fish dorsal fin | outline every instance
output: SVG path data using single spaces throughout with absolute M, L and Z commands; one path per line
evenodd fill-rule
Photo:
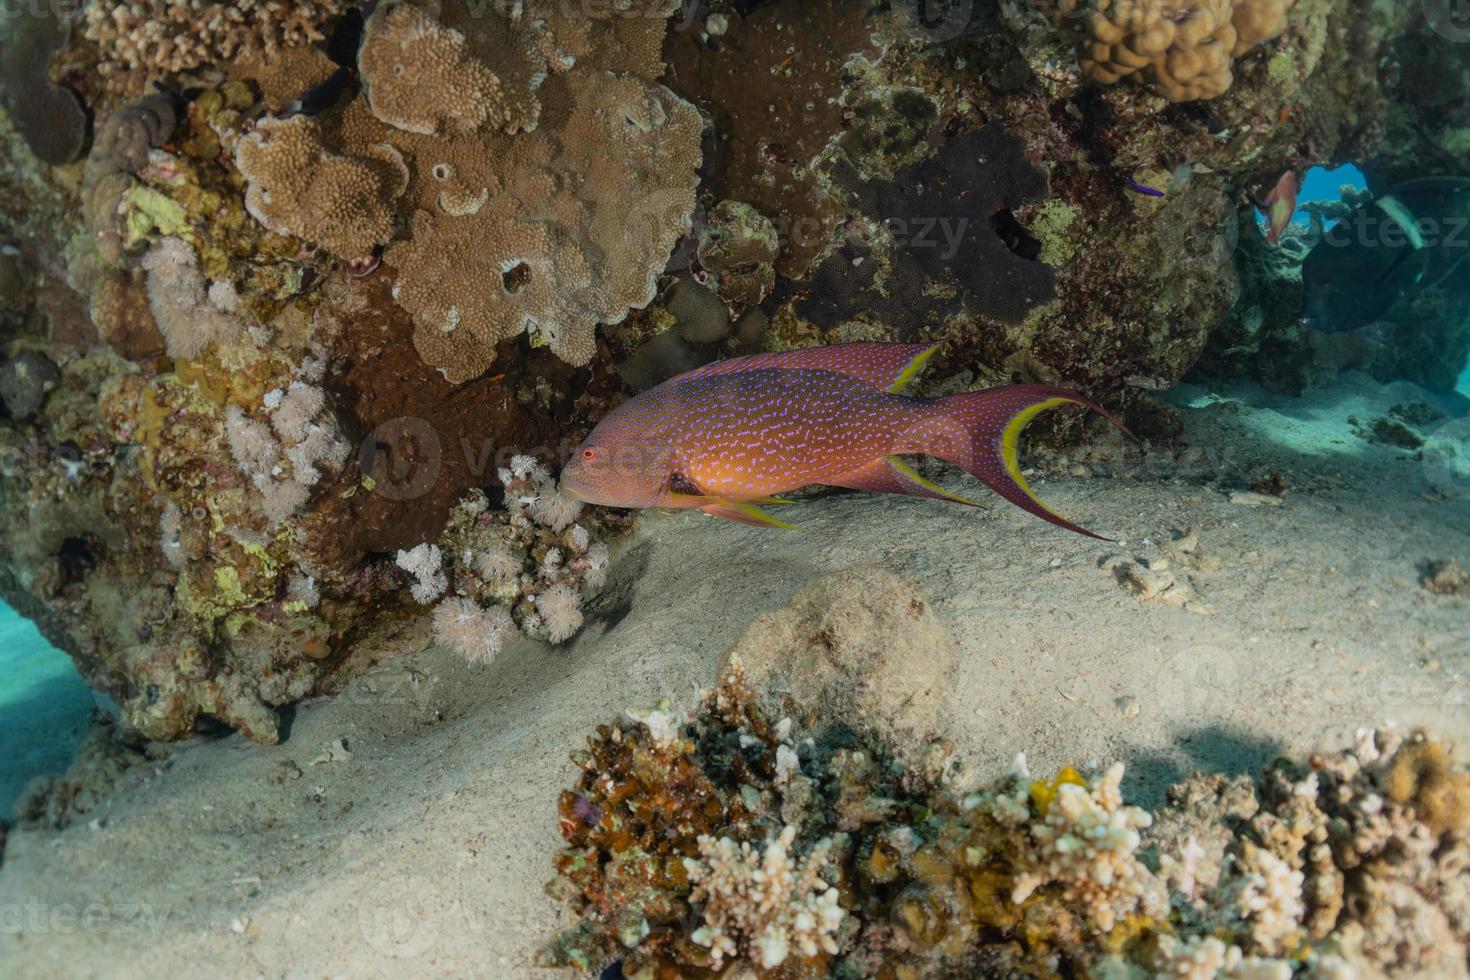
M 734 374 L 761 369 L 783 369 L 821 371 L 853 377 L 875 388 L 890 392 L 899 392 L 917 376 L 937 348 L 937 344 L 905 344 L 874 342 L 851 343 L 752 355 L 719 361 L 696 370 L 683 377 L 692 378 Z
M 1405 205 L 1395 197 L 1390 195 L 1377 200 L 1373 203 L 1403 229 L 1415 251 L 1424 249 L 1426 242 L 1418 226 L 1418 221 Z

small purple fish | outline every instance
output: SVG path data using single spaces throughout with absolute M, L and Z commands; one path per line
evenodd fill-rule
M 1092 537 L 1097 536 L 1058 516 L 1037 499 L 1025 481 L 1018 460 L 1018 439 L 1027 422 L 1046 409 L 1073 402 L 1106 413 L 1067 388 L 1039 385 L 1012 385 L 932 399 L 911 398 L 900 393 L 921 369 L 938 345 L 855 343 L 730 359 L 681 375 L 635 397 L 605 418 L 571 458 L 562 474 L 563 489 L 589 503 L 625 508 L 698 508 L 714 516 L 749 524 L 790 527 L 755 505 L 784 502 L 774 496 L 812 483 L 974 504 L 924 479 L 902 456 L 928 454 L 960 466 L 1013 503 L 1053 524 Z
M 1164 191 L 1145 185 L 1138 183 L 1131 179 L 1125 180 L 1125 186 L 1129 189 L 1141 194 L 1148 196 L 1161 198 L 1166 196 Z

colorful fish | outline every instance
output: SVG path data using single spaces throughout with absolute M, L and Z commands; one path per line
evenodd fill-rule
M 791 527 L 761 510 L 759 505 L 785 502 L 774 496 L 806 485 L 819 484 L 975 504 L 926 480 L 902 456 L 928 454 L 962 467 L 1011 502 L 1056 525 L 1092 537 L 1099 537 L 1056 515 L 1034 496 L 1020 469 L 1017 450 L 1020 433 L 1033 417 L 1049 408 L 1073 402 L 1110 416 L 1067 388 L 1039 385 L 1011 385 L 926 400 L 900 394 L 936 350 L 936 345 L 853 343 L 725 360 L 673 378 L 618 407 L 598 425 L 562 470 L 562 488 L 588 503 L 624 508 L 697 508 L 718 517 L 755 525 Z
M 1296 211 L 1299 191 L 1299 185 L 1294 172 L 1288 169 L 1281 177 L 1262 202 L 1268 221 L 1267 242 L 1274 245 L 1279 243 L 1284 233 L 1289 226 Z

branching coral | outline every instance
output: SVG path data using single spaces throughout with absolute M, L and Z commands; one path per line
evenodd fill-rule
M 128 3 L 88 0 L 84 12 L 84 37 L 99 49 L 97 71 L 113 89 L 137 93 L 150 81 L 203 66 L 276 55 L 285 47 L 324 40 L 323 26 L 348 6 L 338 0 L 234 0 L 225 3 L 206 0 L 136 0 Z
M 1149 813 L 1123 804 L 1120 788 L 1124 767 L 1117 763 L 1089 786 L 1066 778 L 1033 787 L 1032 795 L 1043 818 L 1028 834 L 1035 847 L 1025 856 L 1011 899 L 1022 904 L 1040 887 L 1058 883 L 1067 902 L 1081 908 L 1101 931 L 1112 931 L 1120 915 L 1161 915 L 1166 902 L 1161 884 L 1137 859 L 1142 831 L 1153 822 Z
M 1233 85 L 1232 62 L 1283 31 L 1293 0 L 1130 0 L 1094 5 L 1078 0 L 1055 0 L 1056 17 L 1079 33 L 1079 59 L 1086 75 L 1106 85 L 1131 77 L 1147 83 L 1166 99 L 1177 102 L 1217 98 Z
M 833 935 L 847 914 L 838 901 L 838 892 L 821 879 L 821 866 L 831 846 L 831 840 L 819 841 L 800 863 L 791 855 L 798 828 L 788 825 L 759 851 L 746 842 L 739 844 L 727 837 L 699 837 L 699 858 L 684 859 L 684 868 L 694 886 L 690 901 L 701 908 L 703 924 L 690 935 L 693 942 L 709 948 L 711 966 L 717 970 L 725 960 L 744 956 L 766 969 L 778 967 L 790 956 L 809 958 L 838 952 Z
M 572 903 L 580 919 L 545 950 L 545 962 L 588 969 L 619 958 L 626 976 L 702 975 L 740 961 L 759 977 L 1156 976 L 1199 980 L 1363 976 L 1465 976 L 1470 897 L 1462 876 L 1470 856 L 1463 833 L 1433 829 L 1383 793 L 1419 800 L 1431 783 L 1464 812 L 1463 774 L 1442 763 L 1443 749 L 1419 736 L 1404 746 L 1379 738 L 1356 753 L 1312 757 L 1310 773 L 1285 760 L 1272 765 L 1258 783 L 1205 776 L 1176 788 L 1158 818 L 1122 801 L 1120 765 L 1088 780 L 1072 770 L 1031 782 L 1020 759 L 1011 775 L 963 796 L 945 782 L 943 750 L 930 765 L 895 766 L 886 746 L 840 724 L 804 732 L 765 713 L 736 665 L 690 718 L 664 706 L 602 728 L 575 757 L 583 776 L 559 801 L 564 849 L 552 891 Z

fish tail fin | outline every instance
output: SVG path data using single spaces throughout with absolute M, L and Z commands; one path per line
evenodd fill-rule
M 1029 486 L 1020 468 L 1018 447 L 1020 434 L 1032 419 L 1044 411 L 1067 404 L 1078 404 L 1097 412 L 1126 433 L 1127 429 L 1109 413 L 1068 388 L 1039 385 L 1009 385 L 981 391 L 961 393 L 940 399 L 934 406 L 948 423 L 924 451 L 965 469 L 1008 501 L 1057 526 L 1100 540 L 1108 540 L 1065 519 L 1043 504 Z

